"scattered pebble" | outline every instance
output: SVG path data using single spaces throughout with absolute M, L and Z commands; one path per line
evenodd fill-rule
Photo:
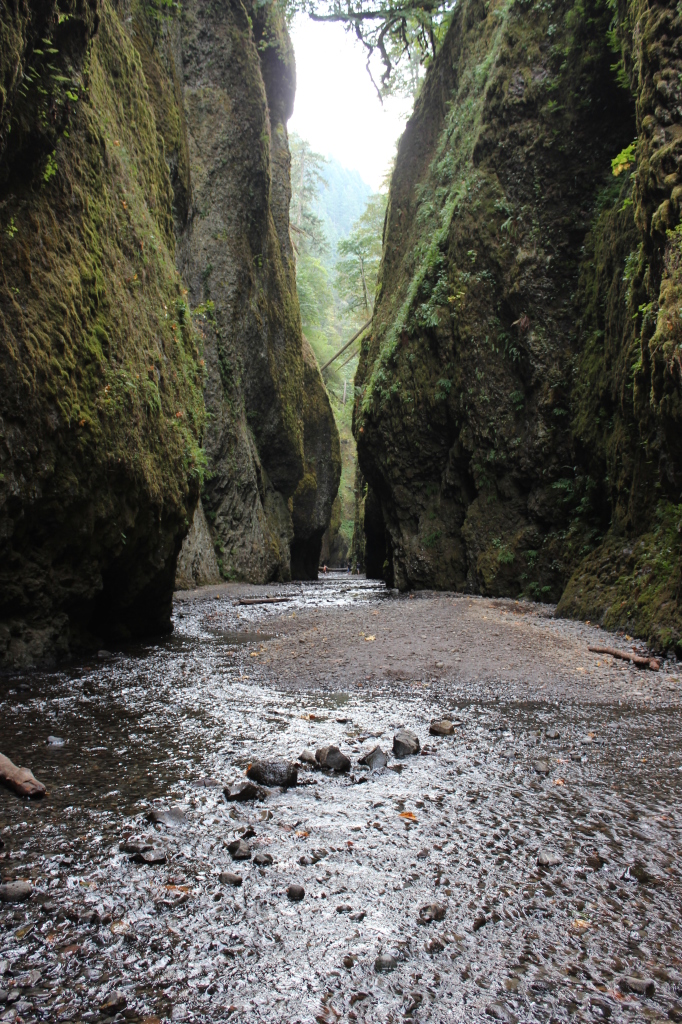
M 233 860 L 249 860 L 251 857 L 251 852 L 249 844 L 244 839 L 238 839 L 228 844 L 227 848 Z
M 228 884 L 234 886 L 241 886 L 243 881 L 242 876 L 229 871 L 222 871 L 219 876 L 219 881 L 223 884 Z
M 433 721 L 430 726 L 429 731 L 431 735 L 438 736 L 449 736 L 454 734 L 455 727 L 453 722 L 446 719 L 438 721 Z
M 15 903 L 22 902 L 29 899 L 33 892 L 33 887 L 30 883 L 23 881 L 11 881 L 0 884 L 0 902 Z
M 537 858 L 537 862 L 539 866 L 547 868 L 557 866 L 563 862 L 563 858 L 556 852 L 546 849 L 541 849 Z
M 396 757 L 402 758 L 419 753 L 420 749 L 420 742 L 416 734 L 411 729 L 401 729 L 394 734 L 393 743 L 393 752 Z
M 349 772 L 351 765 L 350 759 L 346 755 L 342 754 L 338 747 L 331 745 L 319 748 L 316 752 L 315 756 L 317 761 L 321 767 L 340 773 Z
M 296 765 L 283 761 L 276 761 L 255 761 L 249 767 L 246 773 L 248 778 L 263 786 L 275 787 L 279 786 L 285 789 L 296 785 L 298 772 Z
M 250 780 L 246 780 L 232 784 L 224 788 L 224 794 L 227 800 L 231 802 L 233 801 L 242 802 L 258 800 L 261 801 L 267 797 L 267 791 Z
M 374 964 L 375 973 L 385 973 L 395 970 L 397 966 L 397 961 L 391 954 L 381 954 L 376 957 Z
M 291 884 L 287 889 L 287 895 L 290 901 L 296 902 L 302 900 L 305 895 L 304 887 L 298 884 Z
M 632 976 L 628 976 L 620 980 L 620 986 L 623 990 L 628 991 L 651 998 L 655 995 L 655 984 L 652 978 L 640 978 Z
M 359 759 L 357 764 L 367 766 L 373 771 L 386 767 L 388 763 L 388 756 L 378 744 Z

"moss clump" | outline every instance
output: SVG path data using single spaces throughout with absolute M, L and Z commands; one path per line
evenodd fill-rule
M 199 444 L 203 427 L 202 377 L 197 344 L 182 285 L 175 268 L 171 188 L 139 58 L 110 5 L 101 5 L 99 29 L 90 42 L 75 21 L 57 23 L 75 28 L 70 51 L 79 61 L 79 91 L 47 162 L 32 139 L 44 135 L 39 119 L 31 134 L 31 97 L 16 107 L 25 128 L 7 145 L 3 157 L 0 215 L 0 314 L 3 370 L 0 502 L 2 525 L 1 586 L 2 653 L 11 662 L 41 659 L 54 653 L 57 631 L 62 649 L 97 635 L 122 635 L 169 627 L 175 557 L 195 505 L 204 461 Z
M 635 635 L 643 637 L 655 649 L 672 650 L 682 658 L 682 620 L 680 614 L 680 601 L 682 597 L 682 506 L 661 502 L 655 510 L 651 529 L 632 537 L 611 533 L 595 551 L 585 558 L 567 585 L 558 607 L 557 614 L 589 620 L 609 629 L 622 628 Z

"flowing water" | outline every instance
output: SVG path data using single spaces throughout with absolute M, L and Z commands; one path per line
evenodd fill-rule
M 239 607 L 216 600 L 177 606 L 174 634 L 167 639 L 53 673 L 6 677 L 0 680 L 0 750 L 48 785 L 48 797 L 30 804 L 0 790 L 0 872 L 7 879 L 31 879 L 35 892 L 25 904 L 0 904 L 0 1021 L 186 1020 L 299 1022 L 374 1021 L 682 1021 L 678 791 L 682 769 L 679 705 L 506 699 L 503 691 L 380 680 L 361 690 L 281 686 L 252 655 L 267 649 L 275 606 Z M 265 800 L 240 804 L 225 801 L 222 785 L 238 780 L 254 759 L 290 759 L 328 743 L 336 744 L 353 760 L 350 774 L 329 775 L 302 764 L 297 788 L 270 790 Z M 331 617 L 353 604 L 402 600 L 374 582 L 342 578 L 279 588 L 294 611 L 323 607 Z M 402 725 L 418 733 L 423 751 L 401 761 L 390 756 L 393 734 Z M 164 849 L 165 863 L 137 863 L 120 847 L 138 837 Z M 227 846 L 240 836 L 273 863 L 233 862 Z M 359 757 L 377 743 L 389 753 L 389 767 L 374 772 L 356 765 Z M 445 716 L 456 723 L 454 736 L 430 737 L 429 723 Z M 421 924 L 419 911 L 435 902 L 444 919 Z M 181 808 L 164 824 L 147 820 L 152 809 Z M 293 882 L 304 886 L 304 899 L 292 903 L 286 891 Z M 239 887 L 219 878 L 227 870 L 243 876 Z M 539 867 L 538 854 L 556 854 L 554 866 Z

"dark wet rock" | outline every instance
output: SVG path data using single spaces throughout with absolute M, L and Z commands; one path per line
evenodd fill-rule
M 186 820 L 186 815 L 183 809 L 177 805 L 166 808 L 153 809 L 145 816 L 150 823 L 161 824 L 171 827 L 184 823 Z
M 245 840 L 256 836 L 256 832 L 254 828 L 249 826 L 241 830 L 241 838 Z
M 422 907 L 419 912 L 418 922 L 423 925 L 438 921 L 442 921 L 445 917 L 447 908 L 440 904 L 434 902 Z
M 349 970 L 354 966 L 356 959 L 357 958 L 349 954 L 346 954 L 343 958 L 342 962 L 344 966 Z
M 516 1024 L 517 1018 L 505 1005 L 497 1002 L 486 1005 L 486 1015 L 495 1020 L 505 1022 L 508 1024 Z
M 0 902 L 15 903 L 24 901 L 30 898 L 33 892 L 33 888 L 30 883 L 22 881 L 10 881 L 0 885 Z
M 357 761 L 359 765 L 365 765 L 374 771 L 387 766 L 388 762 L 388 756 L 378 744 Z
M 119 990 L 112 990 L 100 1005 L 100 1011 L 106 1015 L 113 1015 L 120 1012 L 126 1008 L 127 1004 L 126 996 Z
M 376 957 L 374 964 L 375 973 L 384 973 L 392 971 L 397 967 L 397 961 L 391 954 L 381 954 Z
M 314 752 L 306 747 L 299 756 L 298 760 L 303 763 L 311 765 L 317 767 L 318 765 Z
M 598 851 L 592 851 L 587 855 L 586 860 L 587 865 L 595 871 L 599 871 L 603 867 L 606 862 L 606 858 Z
M 162 864 L 166 862 L 167 857 L 165 849 L 161 847 L 154 847 L 135 854 L 130 858 L 134 863 L 157 864 Z
M 537 859 L 537 863 L 540 867 L 549 868 L 557 866 L 562 863 L 563 859 L 559 854 L 551 850 L 543 849 L 539 853 Z
M 640 884 L 651 886 L 661 885 L 663 879 L 658 874 L 638 858 L 627 870 L 627 874 L 631 877 L 635 878 Z
M 209 777 L 203 777 L 191 783 L 194 787 L 201 788 L 214 789 L 221 788 L 222 784 L 219 780 Z
M 348 904 L 341 904 L 336 907 L 336 912 L 340 914 L 351 913 L 352 911 L 352 906 Z
M 544 759 L 540 758 L 533 761 L 532 766 L 535 772 L 539 774 L 545 775 L 549 774 L 550 770 L 550 765 L 548 761 Z
M 655 995 L 655 984 L 652 978 L 640 978 L 632 976 L 627 976 L 619 981 L 620 988 L 624 991 L 628 991 L 651 998 Z
M 423 860 L 428 859 L 430 855 L 430 851 L 426 848 L 421 850 L 417 854 L 417 860 Z
M 396 732 L 393 739 L 393 752 L 396 757 L 402 758 L 419 753 L 420 749 L 420 741 L 414 732 L 409 729 L 401 729 Z
M 241 886 L 243 881 L 242 876 L 228 871 L 220 872 L 219 881 L 223 884 L 228 884 L 234 886 Z
M 356 911 L 349 914 L 349 920 L 356 922 L 361 922 L 366 916 L 366 911 L 360 910 L 361 911 Z
M 446 719 L 438 721 L 433 721 L 430 726 L 429 731 L 431 735 L 438 736 L 449 736 L 454 734 L 454 723 L 449 720 Z
M 47 745 L 53 747 L 60 747 L 65 746 L 66 742 L 63 738 L 55 736 L 48 736 L 47 741 Z
M 320 767 L 340 773 L 349 772 L 351 765 L 350 759 L 346 755 L 342 754 L 338 747 L 331 745 L 319 748 L 316 752 L 315 757 Z
M 609 1019 L 612 1013 L 613 1008 L 611 1004 L 605 1000 L 598 997 L 590 997 L 590 1005 L 593 1015 L 598 1016 L 602 1019 Z
M 474 919 L 473 926 L 474 933 L 484 927 L 487 922 L 487 918 L 484 914 L 480 914 Z
M 315 860 L 310 854 L 305 854 L 298 858 L 298 863 L 303 866 L 311 866 L 315 864 Z
M 243 802 L 255 800 L 264 800 L 268 793 L 261 787 L 249 780 L 238 782 L 224 788 L 224 795 L 228 801 L 234 801 Z
M 233 860 L 249 860 L 251 857 L 251 851 L 248 843 L 242 839 L 237 839 L 229 844 L 227 848 Z
M 426 952 L 431 954 L 444 951 L 445 945 L 441 939 L 436 936 L 434 936 L 425 943 L 425 948 Z
M 302 885 L 296 884 L 291 884 L 287 889 L 287 895 L 290 901 L 295 901 L 293 902 L 301 901 L 305 895 L 305 891 Z
M 128 837 L 119 844 L 119 850 L 124 853 L 129 854 L 140 854 L 153 848 L 154 844 L 153 840 L 142 837 Z
M 253 859 L 253 863 L 257 865 L 262 867 L 272 865 L 273 861 L 272 855 L 266 852 L 259 852 L 255 854 Z
M 295 764 L 282 761 L 256 761 L 249 766 L 246 773 L 248 778 L 261 785 L 273 787 L 280 786 L 285 789 L 291 787 L 296 786 L 298 769 Z
M 16 983 L 20 988 L 32 988 L 37 986 L 41 980 L 42 976 L 42 971 L 35 969 L 33 969 L 18 977 Z

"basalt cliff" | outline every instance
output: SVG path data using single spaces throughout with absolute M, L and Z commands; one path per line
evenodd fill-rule
M 0 13 L 0 666 L 43 664 L 82 647 L 168 630 L 178 554 L 191 524 L 192 532 L 181 566 L 186 584 L 219 576 L 264 581 L 311 574 L 331 513 L 340 471 L 338 436 L 319 371 L 302 344 L 288 216 L 290 185 L 286 121 L 293 103 L 295 76 L 292 48 L 278 9 L 262 4 L 113 4 L 106 0 L 12 1 Z
M 358 497 L 367 569 L 401 587 L 454 589 L 559 602 L 558 612 L 629 630 L 663 649 L 680 646 L 682 631 L 682 412 L 680 381 L 682 362 L 682 91 L 682 25 L 678 7 L 656 3 L 547 0 L 461 0 L 400 142 L 385 225 L 383 261 L 371 334 L 364 344 L 356 382 L 355 428 L 363 490 Z

